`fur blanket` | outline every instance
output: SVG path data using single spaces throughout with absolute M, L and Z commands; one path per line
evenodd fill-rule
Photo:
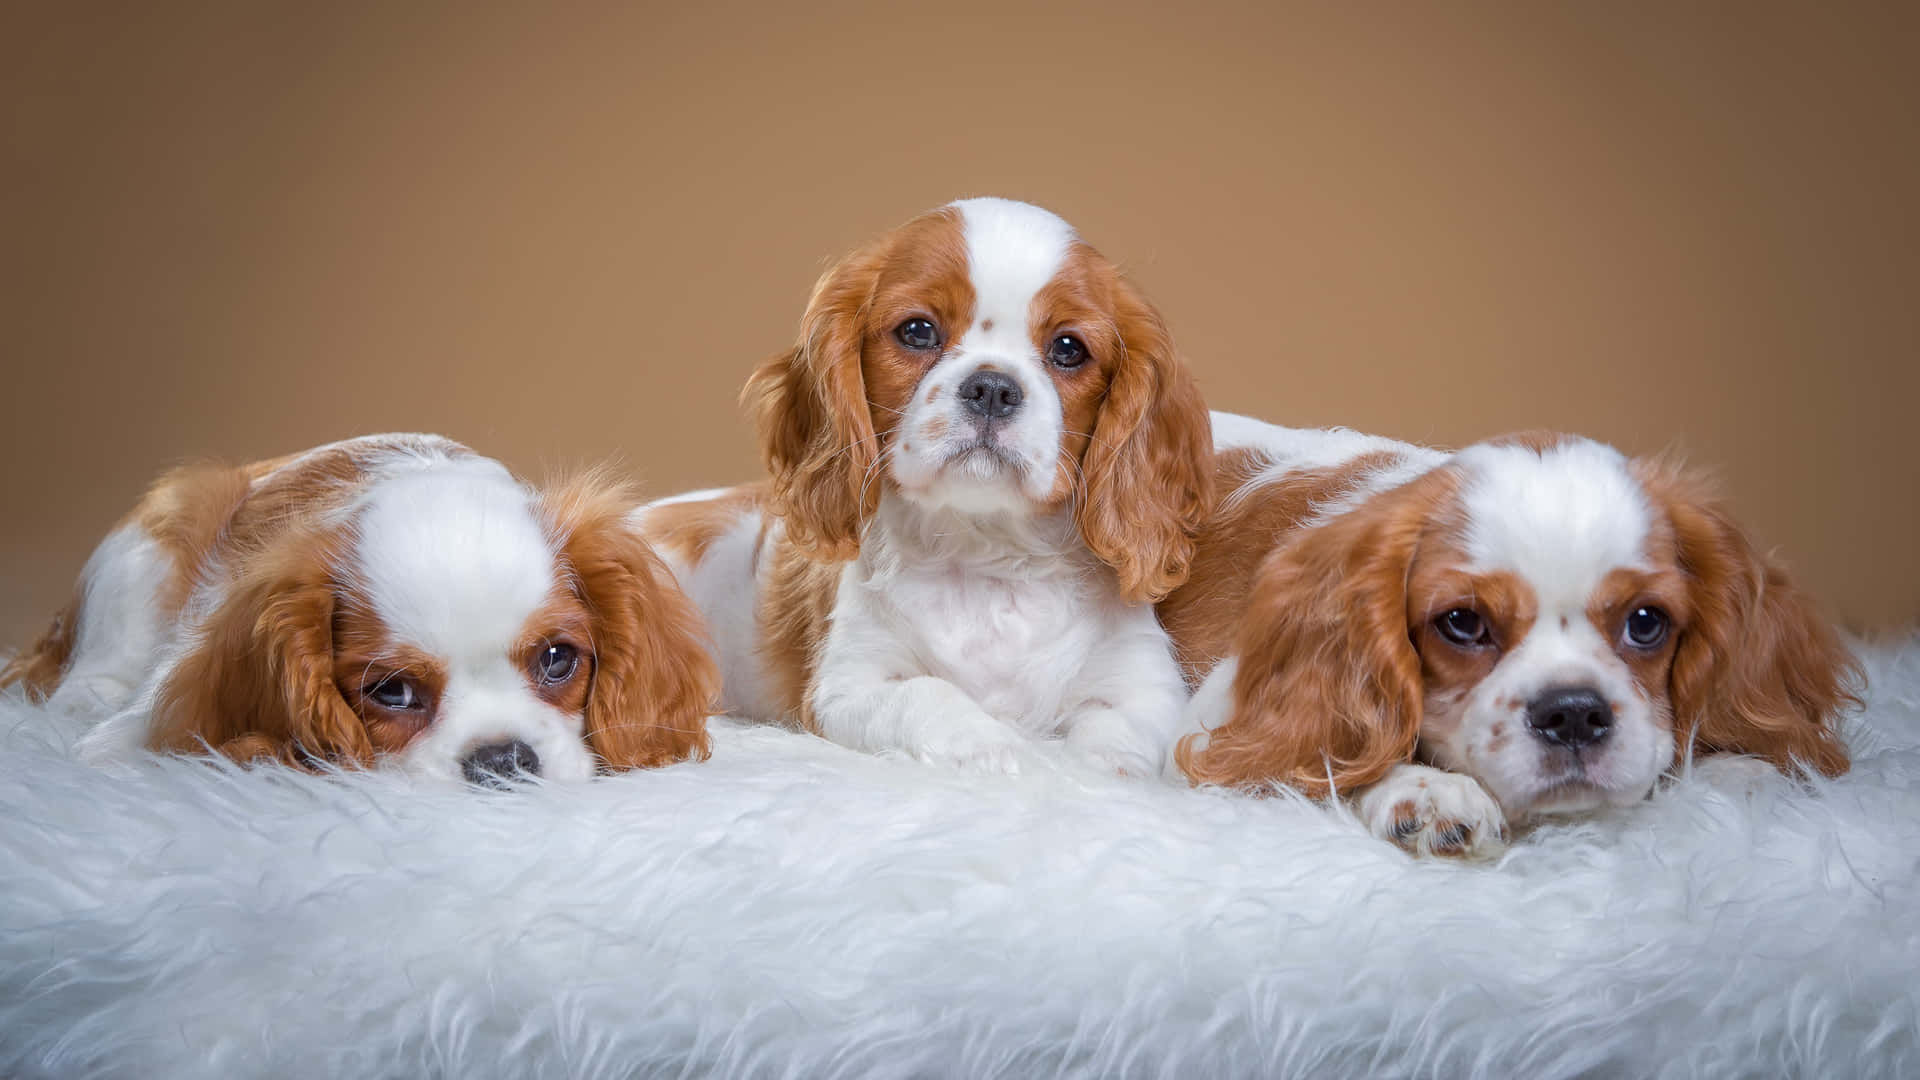
M 1256 799 L 1048 770 L 988 779 L 851 753 L 809 736 L 721 724 L 710 763 L 511 793 L 416 788 L 389 776 L 321 777 L 172 760 L 117 777 L 70 762 L 44 716 L 12 699 L 0 712 L 0 1076 L 765 1076 L 1920 1075 L 1920 642 L 1868 650 L 1873 704 L 1852 727 L 1853 774 L 1806 789 L 1776 778 L 1746 787 L 1704 769 L 1614 817 L 1525 834 L 1496 866 L 1415 861 L 1368 837 L 1353 820 L 1288 798 Z

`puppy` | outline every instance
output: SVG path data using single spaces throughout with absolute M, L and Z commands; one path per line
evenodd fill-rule
M 990 198 L 964 200 L 921 216 L 840 262 L 816 285 L 795 345 L 756 371 L 743 394 L 756 411 L 770 483 L 656 502 L 638 518 L 710 621 L 725 678 L 724 707 L 750 717 L 791 722 L 851 747 L 994 771 L 1015 771 L 1030 739 L 1055 736 L 1098 767 L 1133 775 L 1157 773 L 1168 750 L 1186 690 L 1151 604 L 1185 579 L 1197 532 L 1211 505 L 1211 444 L 1205 409 L 1157 311 L 1059 217 L 1031 205 Z
M 1175 762 L 1192 782 L 1256 788 L 1278 782 L 1316 796 L 1352 795 L 1372 832 L 1423 854 L 1487 856 L 1506 846 L 1509 823 L 1642 800 L 1681 752 L 1748 754 L 1781 769 L 1843 774 L 1849 759 L 1833 725 L 1859 675 L 1853 659 L 1776 562 L 1759 552 L 1695 475 L 1576 437 L 1534 434 L 1493 441 L 1450 455 L 1344 431 L 1299 431 L 1215 413 L 1221 507 L 1203 535 L 1192 575 L 1159 609 L 1186 665 L 1202 681 Z
M 704 721 L 718 690 L 718 671 L 703 645 L 699 617 L 650 549 L 625 523 L 633 504 L 614 486 L 591 476 L 549 492 L 531 492 L 496 462 L 434 435 L 364 437 L 241 468 L 188 467 L 164 475 L 86 563 L 73 600 L 40 641 L 0 673 L 0 686 L 18 683 L 57 713 L 107 717 L 82 736 L 77 750 L 90 761 L 118 760 L 140 749 L 188 753 L 209 749 L 241 761 L 269 758 L 293 764 L 388 765 L 422 776 L 496 785 L 515 774 L 574 780 L 607 768 L 659 765 L 708 753 Z

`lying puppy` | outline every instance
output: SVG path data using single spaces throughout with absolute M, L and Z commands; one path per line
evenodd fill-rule
M 530 492 L 497 463 L 446 439 L 416 434 L 364 437 L 241 468 L 189 467 L 166 474 L 88 560 L 72 603 L 40 641 L 0 673 L 0 686 L 16 683 L 57 711 L 107 717 L 80 738 L 80 755 L 101 762 L 145 749 L 189 753 L 208 748 L 237 760 L 271 758 L 295 764 L 392 765 L 419 775 L 494 784 L 514 774 L 581 779 L 605 767 L 652 766 L 707 754 L 704 720 L 718 689 L 718 673 L 702 642 L 699 617 L 646 544 L 624 524 L 633 504 L 615 486 L 590 477 L 548 492 Z
M 1486 856 L 1505 847 L 1509 822 L 1639 801 L 1681 752 L 1752 754 L 1779 768 L 1843 774 L 1849 757 L 1831 725 L 1859 674 L 1853 660 L 1776 563 L 1759 553 L 1694 475 L 1572 436 L 1521 435 L 1448 455 L 1345 431 L 1299 431 L 1215 413 L 1221 507 L 1203 536 L 1191 579 L 1159 608 L 1189 670 L 1203 675 L 1177 755 L 1178 768 L 1193 782 L 1254 787 L 1277 781 L 1313 795 L 1353 794 L 1371 831 L 1421 853 Z
M 1027 740 L 1056 735 L 1097 766 L 1131 774 L 1158 773 L 1170 745 L 1186 689 L 1150 603 L 1184 580 L 1197 531 L 1211 507 L 1211 452 L 1206 411 L 1158 313 L 1061 219 L 1038 207 L 997 199 L 969 199 L 923 215 L 842 261 L 816 285 L 796 345 L 755 372 L 744 395 L 756 407 L 771 483 L 657 502 L 637 519 L 710 620 L 725 678 L 724 707 L 749 717 L 794 722 L 848 746 L 991 770 L 1015 771 Z

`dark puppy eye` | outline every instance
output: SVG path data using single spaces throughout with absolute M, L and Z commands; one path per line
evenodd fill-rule
M 1627 616 L 1622 631 L 1624 641 L 1635 648 L 1646 649 L 1656 648 L 1666 640 L 1670 626 L 1670 618 L 1661 608 L 1644 606 L 1636 609 Z
M 924 318 L 913 318 L 905 321 L 896 328 L 895 335 L 902 344 L 911 349 L 918 350 L 929 350 L 938 347 L 940 343 L 939 331 L 932 321 Z
M 1435 620 L 1434 625 L 1441 635 L 1454 645 L 1464 648 L 1471 648 L 1491 644 L 1489 629 L 1480 614 L 1469 608 L 1456 608 L 1446 612 Z
M 576 673 L 579 665 L 579 657 L 577 649 L 569 644 L 551 644 L 535 656 L 533 668 L 535 676 L 543 683 L 555 684 L 567 681 Z
M 399 711 L 422 708 L 425 700 L 417 691 L 411 681 L 399 676 L 390 676 L 363 690 L 364 696 L 383 708 Z
M 1086 346 L 1075 336 L 1062 334 L 1056 337 L 1049 344 L 1046 360 L 1056 366 L 1065 369 L 1077 368 L 1090 357 Z

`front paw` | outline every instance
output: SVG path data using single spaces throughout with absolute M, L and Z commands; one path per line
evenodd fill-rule
M 945 716 L 929 722 L 907 753 L 924 763 L 954 767 L 971 772 L 1012 775 L 1021 772 L 1020 761 L 1029 750 L 1026 739 L 1006 724 L 983 712 Z
M 1067 749 L 1081 762 L 1104 774 L 1138 778 L 1151 777 L 1159 773 L 1166 754 L 1165 748 L 1153 745 L 1141 736 L 1121 713 L 1103 708 L 1084 712 L 1069 722 L 1064 742 Z
M 1360 798 L 1360 816 L 1374 836 L 1388 840 L 1417 855 L 1480 859 L 1494 858 L 1508 847 L 1509 831 L 1501 808 L 1478 782 L 1467 776 L 1418 765 L 1401 765 Z

